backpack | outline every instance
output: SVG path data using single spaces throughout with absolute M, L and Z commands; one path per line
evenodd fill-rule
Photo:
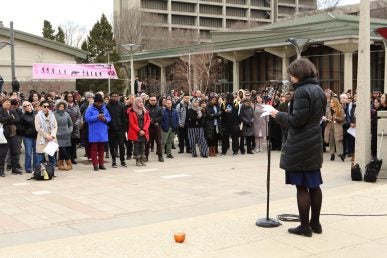
M 366 166 L 366 169 L 364 177 L 364 181 L 369 182 L 376 182 L 377 180 L 378 175 L 381 168 L 382 162 L 382 160 L 380 159 L 375 158 L 375 159 L 370 161 Z
M 362 176 L 361 169 L 359 165 L 360 164 L 355 163 L 353 165 L 352 163 L 351 170 L 351 177 L 352 181 L 362 181 Z
M 46 162 L 42 162 L 41 164 L 37 165 L 34 169 L 31 179 L 40 180 L 51 180 L 55 175 L 54 173 L 55 169 L 50 163 Z

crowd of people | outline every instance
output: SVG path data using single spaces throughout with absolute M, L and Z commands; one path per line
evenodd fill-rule
M 292 89 L 287 92 L 277 92 L 268 88 L 261 92 L 244 90 L 233 93 L 214 93 L 204 94 L 199 90 L 189 94 L 171 94 L 163 96 L 148 95 L 144 92 L 127 96 L 123 96 L 115 92 L 109 94 L 86 92 L 82 97 L 78 92 L 48 93 L 31 91 L 28 98 L 15 91 L 8 94 L 3 92 L 1 99 L 0 119 L 7 143 L 0 143 L 0 175 L 5 176 L 4 170 L 11 170 L 13 174 L 31 173 L 36 166 L 45 159 L 60 170 L 70 170 L 77 161 L 80 146 L 85 147 L 85 156 L 92 162 L 94 171 L 105 170 L 104 159 L 111 156 L 111 165 L 114 169 L 119 165 L 126 168 L 128 160 L 135 159 L 135 166 L 145 166 L 154 150 L 158 161 L 164 162 L 164 158 L 174 159 L 171 149 L 178 148 L 178 153 L 188 153 L 192 156 L 205 158 L 226 155 L 230 151 L 233 156 L 240 154 L 251 154 L 263 152 L 269 130 L 272 150 L 280 150 L 285 130 L 274 118 L 261 117 L 264 105 L 268 104 L 283 112 L 288 112 L 294 93 Z M 337 157 L 344 161 L 348 157 L 354 158 L 355 139 L 349 128 L 356 128 L 356 95 L 349 91 L 339 95 L 326 88 L 327 109 L 320 124 L 324 141 L 324 150 L 328 146 L 332 161 Z M 374 89 L 371 104 L 372 130 L 372 155 L 377 156 L 376 137 L 377 118 L 376 111 L 387 110 L 386 95 Z M 56 141 L 60 147 L 54 157 L 45 155 L 44 150 L 49 141 Z M 25 150 L 24 169 L 21 165 L 20 155 L 22 143 Z M 174 143 L 177 134 L 178 144 Z

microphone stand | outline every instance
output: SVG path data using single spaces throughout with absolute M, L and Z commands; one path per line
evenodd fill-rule
M 269 209 L 270 189 L 270 182 L 271 162 L 271 134 L 269 128 L 268 130 L 269 124 L 269 116 L 267 116 L 266 119 L 267 124 L 266 127 L 267 152 L 268 156 L 267 173 L 266 186 L 267 192 L 266 213 L 266 217 L 264 218 L 258 219 L 256 222 L 256 226 L 268 228 L 277 227 L 281 225 L 281 223 L 276 220 L 269 217 Z M 275 92 L 273 99 L 273 103 L 274 103 L 277 91 L 278 91 L 279 85 L 278 85 Z

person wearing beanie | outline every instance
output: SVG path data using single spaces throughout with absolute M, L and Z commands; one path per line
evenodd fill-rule
M 70 116 L 66 111 L 67 106 L 67 102 L 63 100 L 57 100 L 55 104 L 56 108 L 56 111 L 54 111 L 55 118 L 57 122 L 58 129 L 57 130 L 57 139 L 59 147 L 58 168 L 60 170 L 65 170 L 67 171 L 72 169 L 71 154 L 71 137 L 73 129 L 73 125 L 72 120 Z
M 90 153 L 93 165 L 94 171 L 102 170 L 106 170 L 106 167 L 104 165 L 104 146 L 107 141 L 108 143 L 108 128 L 107 124 L 111 121 L 111 117 L 109 113 L 104 104 L 104 100 L 101 94 L 96 94 L 94 98 L 94 103 L 88 107 L 85 113 L 85 119 L 88 124 L 89 134 L 88 132 L 90 147 Z

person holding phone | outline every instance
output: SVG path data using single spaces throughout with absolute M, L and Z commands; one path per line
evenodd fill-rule
M 95 171 L 102 170 L 106 170 L 106 167 L 104 165 L 104 146 L 106 142 L 108 142 L 108 124 L 111 120 L 111 116 L 105 106 L 103 96 L 97 93 L 94 98 L 94 103 L 88 107 L 85 113 L 85 119 L 88 124 L 89 133 L 90 153 L 94 170 Z

